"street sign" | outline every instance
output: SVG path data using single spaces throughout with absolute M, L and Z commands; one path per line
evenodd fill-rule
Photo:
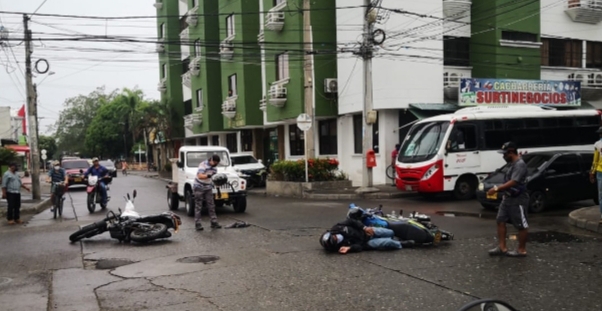
M 47 159 L 47 155 L 45 153 L 43 154 L 42 154 L 41 158 L 42 160 L 46 160 Z
M 311 116 L 305 113 L 303 113 L 298 116 L 297 121 L 298 128 L 302 131 L 307 131 L 311 128 L 312 124 L 312 121 Z
M 47 154 L 47 150 L 43 149 L 42 148 L 41 153 L 42 155 L 46 155 Z

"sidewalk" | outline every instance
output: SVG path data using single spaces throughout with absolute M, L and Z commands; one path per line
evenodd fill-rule
M 41 173 L 40 179 L 41 195 L 41 200 L 32 200 L 32 194 L 24 189 L 21 189 L 21 214 L 36 214 L 51 206 L 50 197 L 50 185 L 45 182 L 46 178 L 45 174 Z M 6 216 L 7 208 L 7 201 L 0 199 L 0 217 L 4 218 Z M 22 181 L 24 185 L 31 189 L 31 177 L 23 177 Z
M 171 172 L 158 172 L 154 171 L 150 172 L 145 170 L 138 171 L 134 170 L 129 170 L 127 171 L 128 175 L 142 176 L 141 177 L 158 179 L 167 182 L 171 182 Z M 118 174 L 118 176 L 122 176 L 121 172 L 119 170 Z
M 569 223 L 574 226 L 591 231 L 599 233 L 602 233 L 602 226 L 600 223 L 600 208 L 597 206 L 593 206 L 591 207 L 582 208 L 571 212 L 569 215 Z

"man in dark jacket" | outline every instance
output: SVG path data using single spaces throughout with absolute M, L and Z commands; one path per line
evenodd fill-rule
M 402 245 L 399 241 L 393 240 L 394 235 L 394 231 L 384 228 L 366 227 L 360 221 L 352 219 L 347 219 L 338 223 L 320 237 L 320 243 L 326 250 L 345 254 L 351 252 L 360 252 L 363 250 L 382 249 L 401 249 Z

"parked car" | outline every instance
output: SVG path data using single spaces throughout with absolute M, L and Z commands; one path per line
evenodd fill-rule
M 522 156 L 527 165 L 528 173 L 526 186 L 530 197 L 529 206 L 529 211 L 535 213 L 541 212 L 553 204 L 574 202 L 591 199 L 598 205 L 598 194 L 597 185 L 589 182 L 589 173 L 593 157 L 593 151 L 548 151 L 529 153 Z M 489 209 L 496 209 L 501 201 L 501 194 L 491 198 L 487 198 L 487 191 L 496 185 L 504 184 L 504 176 L 509 167 L 508 163 L 492 173 L 480 183 L 477 192 L 477 198 L 483 207 Z
M 106 167 L 109 172 L 109 175 L 114 178 L 118 177 L 117 176 L 117 172 L 115 164 L 110 160 L 103 160 L 99 162 L 100 165 Z
M 249 154 L 231 154 L 232 164 L 237 172 L 239 172 L 241 177 L 245 178 L 247 181 L 247 186 L 249 189 L 255 187 L 265 187 L 267 178 L 267 171 L 261 160 L 257 160 L 253 155 Z
M 62 168 L 65 169 L 67 175 L 69 179 L 69 185 L 75 185 L 79 184 L 81 185 L 85 185 L 84 177 L 80 170 L 85 171 L 91 166 L 87 160 L 83 159 L 71 159 L 67 160 L 63 160 L 61 164 Z

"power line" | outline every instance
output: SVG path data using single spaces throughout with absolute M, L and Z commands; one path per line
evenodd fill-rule
M 38 7 L 30 16 L 31 17 L 37 13 L 35 12 L 39 12 L 37 11 L 49 0 L 44 0 Z

